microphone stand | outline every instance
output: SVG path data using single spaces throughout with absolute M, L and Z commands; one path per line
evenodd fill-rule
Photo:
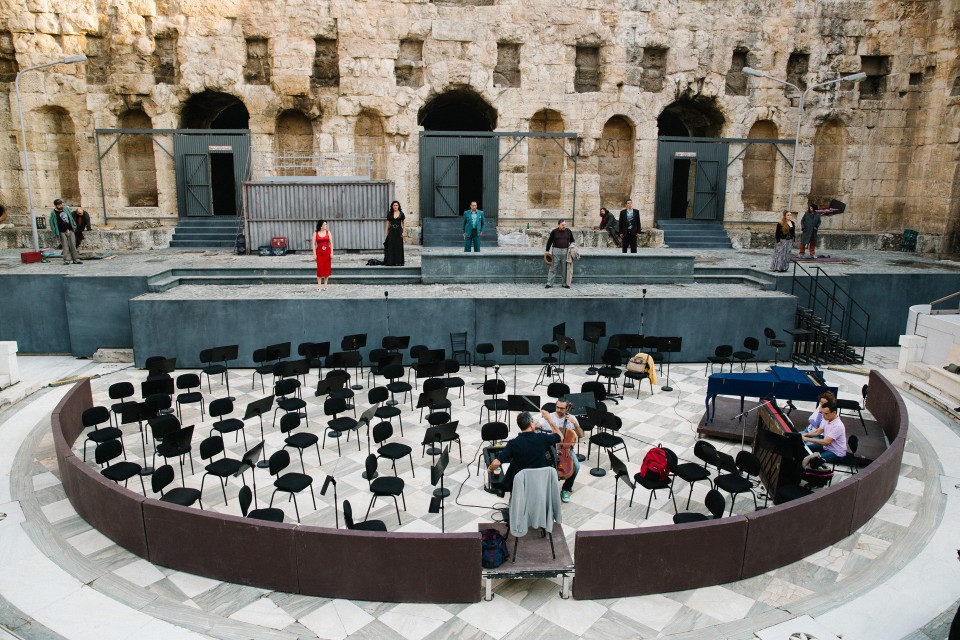
M 767 399 L 761 399 L 760 403 L 753 407 L 735 416 L 731 417 L 731 420 L 739 420 L 741 423 L 741 450 L 743 450 L 745 445 L 745 431 L 746 423 L 743 418 L 753 412 L 763 407 Z M 775 396 L 769 399 L 776 401 Z
M 333 486 L 334 500 L 335 523 L 335 527 L 339 529 L 339 521 L 337 499 L 337 482 L 333 475 L 327 475 L 320 492 L 323 497 L 331 485 Z
M 389 336 L 393 334 L 391 332 L 390 319 L 388 300 L 388 291 L 384 291 L 385 308 L 386 312 L 387 334 Z
M 639 335 L 644 335 L 644 312 L 647 289 L 643 288 L 642 291 L 641 307 L 640 316 L 640 326 Z

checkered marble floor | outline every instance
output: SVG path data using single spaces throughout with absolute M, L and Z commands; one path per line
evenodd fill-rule
M 559 600 L 557 580 L 514 580 L 496 584 L 494 601 L 471 604 L 406 604 L 355 602 L 300 596 L 225 583 L 156 566 L 123 550 L 80 519 L 64 496 L 48 428 L 34 431 L 19 460 L 25 474 L 18 491 L 31 536 L 40 541 L 50 558 L 92 588 L 134 608 L 209 637 L 306 638 L 501 638 L 540 637 L 634 638 L 639 637 L 753 638 L 755 631 L 794 617 L 797 610 L 816 610 L 867 587 L 892 566 L 909 556 L 910 547 L 926 536 L 937 515 L 937 474 L 924 461 L 935 458 L 928 444 L 916 434 L 909 440 L 897 491 L 875 517 L 852 536 L 797 563 L 748 580 L 688 591 L 599 601 Z M 610 409 L 623 419 L 631 473 L 637 471 L 645 449 L 658 442 L 675 450 L 681 459 L 694 460 L 695 427 L 702 414 L 706 380 L 702 364 L 684 364 L 670 368 L 671 394 L 644 385 L 637 400 L 635 389 Z M 450 394 L 463 446 L 463 463 L 454 444 L 447 474 L 446 530 L 475 531 L 477 522 L 488 520 L 502 500 L 483 491 L 476 469 L 482 397 L 473 382 L 483 381 L 482 371 L 461 371 L 467 383 L 465 401 Z M 366 481 L 360 476 L 367 451 L 365 436 L 358 452 L 354 434 L 342 444 L 342 457 L 329 437 L 318 464 L 316 449 L 303 452 L 306 472 L 315 478 L 317 510 L 306 493 L 298 498 L 302 523 L 334 527 L 333 496 L 319 496 L 319 487 L 327 473 L 338 478 L 338 499 L 350 499 L 359 518 L 370 500 Z M 414 447 L 415 478 L 406 459 L 398 461 L 397 470 L 406 483 L 406 506 L 399 526 L 392 501 L 380 499 L 370 515 L 398 531 L 440 531 L 440 515 L 428 514 L 430 456 L 422 456 L 419 444 L 426 429 L 408 400 L 402 404 L 404 436 L 397 429 L 395 440 Z M 597 460 L 595 451 L 579 474 L 572 501 L 563 508 L 563 525 L 571 543 L 577 529 L 606 529 L 612 526 L 613 478 L 589 475 Z M 671 523 L 674 509 L 666 491 L 657 493 L 649 518 L 643 519 L 647 494 L 639 489 L 633 508 L 628 506 L 629 495 L 621 490 L 617 511 L 617 528 Z M 145 372 L 103 364 L 93 385 L 95 402 L 108 405 L 107 386 L 122 379 L 140 383 Z M 207 479 L 203 507 L 239 515 L 239 479 L 228 482 L 226 505 L 215 479 Z M 265 395 L 258 382 L 251 390 L 250 371 L 232 371 L 231 384 L 239 418 L 246 404 Z M 317 380 L 315 369 L 305 385 L 310 431 L 321 435 L 325 421 L 320 400 L 311 396 Z M 827 371 L 827 380 L 848 397 L 857 397 L 863 376 Z M 516 392 L 545 394 L 545 386 L 532 390 L 540 368 L 520 367 L 517 372 Z M 184 407 L 184 424 L 196 424 L 194 456 L 209 427 L 195 406 Z M 143 454 L 139 431 L 127 425 L 124 440 L 128 458 L 137 462 Z M 262 505 L 270 500 L 271 483 L 266 470 L 257 470 L 258 498 Z M 282 436 L 266 418 L 265 437 L 268 455 L 283 445 Z M 567 367 L 566 381 L 576 393 L 587 377 L 582 365 Z M 203 465 L 196 457 L 194 474 L 186 464 L 186 485 L 199 488 Z M 705 483 L 694 487 L 690 510 L 704 511 Z M 259 424 L 255 419 L 247 425 L 247 445 L 259 442 Z M 241 457 L 245 446 L 226 437 L 230 457 Z M 357 415 L 366 408 L 367 379 L 357 395 Z M 226 394 L 215 378 L 211 395 L 204 381 L 206 401 Z M 742 497 L 735 504 L 736 514 L 753 510 L 753 501 Z M 275 502 L 293 520 L 293 504 L 279 497 Z M 499 370 L 512 393 L 513 368 Z M 688 487 L 680 484 L 677 499 L 683 510 Z M 739 445 L 715 440 L 718 447 L 733 453 Z M 300 471 L 298 455 L 293 451 L 291 469 Z M 391 473 L 389 463 L 381 462 L 380 473 Z

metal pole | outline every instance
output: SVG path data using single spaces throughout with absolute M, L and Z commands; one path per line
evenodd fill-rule
M 21 76 L 28 72 L 59 64 L 69 64 L 86 61 L 87 57 L 82 55 L 68 56 L 59 60 L 26 68 L 18 73 L 15 79 L 15 85 L 18 113 L 20 122 L 22 151 L 24 158 L 24 168 L 26 175 L 26 181 L 28 205 L 28 218 L 31 226 L 34 251 L 39 253 L 39 240 L 36 222 L 33 216 L 32 183 L 25 129 L 25 123 L 19 84 Z

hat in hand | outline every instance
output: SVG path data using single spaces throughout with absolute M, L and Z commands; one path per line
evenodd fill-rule
M 553 265 L 554 259 L 553 255 L 549 252 L 545 252 L 544 257 L 544 262 L 549 265 Z

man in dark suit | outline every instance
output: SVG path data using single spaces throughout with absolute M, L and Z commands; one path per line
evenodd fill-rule
M 620 211 L 619 220 L 619 232 L 621 239 L 622 253 L 626 253 L 629 244 L 632 253 L 637 253 L 637 236 L 640 231 L 639 211 L 633 207 L 631 199 L 627 199 L 625 205 L 624 209 Z

